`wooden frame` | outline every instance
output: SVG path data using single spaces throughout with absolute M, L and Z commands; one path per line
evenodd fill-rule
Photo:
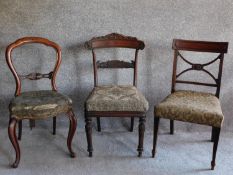
M 6 52 L 7 63 L 11 71 L 12 72 L 16 82 L 16 86 L 15 95 L 16 96 L 20 95 L 21 91 L 21 88 L 22 80 L 26 79 L 33 80 L 38 80 L 44 78 L 49 78 L 51 81 L 52 90 L 57 91 L 55 80 L 56 79 L 56 75 L 61 63 L 61 50 L 60 46 L 53 42 L 47 39 L 38 37 L 26 37 L 19 39 L 7 47 Z M 54 70 L 46 74 L 36 73 L 31 73 L 27 75 L 19 75 L 16 70 L 13 64 L 11 54 L 14 49 L 23 45 L 27 44 L 30 43 L 39 43 L 54 48 L 57 54 L 56 59 L 56 63 L 54 67 Z M 22 128 L 22 121 L 20 121 L 19 124 L 19 133 L 18 137 L 20 141 L 21 138 Z M 53 133 L 55 136 L 56 132 L 56 117 L 54 117 L 53 120 Z M 35 127 L 35 122 L 34 120 L 30 120 L 30 126 L 31 128 Z
M 86 42 L 86 46 L 92 51 L 93 59 L 94 81 L 94 87 L 98 86 L 98 69 L 102 68 L 106 69 L 107 68 L 134 68 L 133 85 L 137 87 L 137 77 L 138 55 L 138 51 L 143 50 L 145 46 L 143 41 L 141 41 L 134 37 L 121 35 L 122 34 L 112 33 L 111 34 L 104 36 L 92 38 L 90 41 Z M 145 113 L 141 112 L 121 111 L 123 112 L 115 111 L 86 111 L 86 105 L 85 103 L 85 111 L 86 131 L 88 147 L 89 157 L 92 157 L 93 148 L 92 143 L 92 117 L 97 117 L 97 126 L 99 133 L 101 130 L 100 117 L 131 117 L 131 125 L 130 130 L 132 133 L 134 122 L 134 117 L 139 117 L 139 139 L 138 152 L 139 158 L 142 154 L 143 148 L 143 141 L 145 126 L 144 124 L 146 115 Z M 95 49 L 100 49 L 102 48 L 124 48 L 135 49 L 135 59 L 130 62 L 115 60 L 108 61 L 102 62 L 96 60 L 96 56 Z
M 55 79 L 56 81 L 56 75 L 61 63 L 61 49 L 59 45 L 47 39 L 38 37 L 25 37 L 15 41 L 6 48 L 6 60 L 9 67 L 11 71 L 14 76 L 16 84 L 15 96 L 20 96 L 21 92 L 21 88 L 22 80 L 26 79 L 33 80 L 38 80 L 44 78 L 49 78 L 51 81 L 51 87 L 53 91 L 57 91 L 56 84 Z M 27 75 L 19 75 L 16 70 L 13 63 L 12 58 L 12 51 L 16 48 L 29 43 L 34 43 L 43 44 L 47 46 L 52 47 L 56 52 L 56 62 L 53 71 L 50 72 L 46 74 L 36 73 L 31 73 Z M 10 113 L 10 118 L 8 130 L 9 137 L 14 148 L 16 152 L 16 159 L 13 165 L 12 165 L 15 169 L 18 165 L 20 160 L 20 150 L 18 142 L 16 136 L 16 128 L 17 122 L 19 126 L 18 139 L 21 140 L 22 130 L 22 120 L 20 120 L 15 116 L 11 114 Z M 71 157 L 75 157 L 75 153 L 73 151 L 71 147 L 71 143 L 76 129 L 77 123 L 76 118 L 72 110 L 71 110 L 67 112 L 67 115 L 70 121 L 70 125 L 68 137 L 67 141 L 67 145 L 71 155 Z M 53 133 L 55 136 L 56 130 L 56 116 L 54 116 L 53 119 Z M 35 120 L 30 120 L 30 125 L 32 128 L 35 124 Z
M 204 86 L 215 87 L 216 91 L 215 96 L 219 98 L 221 83 L 222 72 L 223 64 L 224 54 L 227 53 L 228 47 L 228 43 L 226 42 L 217 42 L 197 41 L 174 39 L 173 42 L 172 47 L 174 51 L 173 71 L 172 80 L 171 93 L 175 92 L 176 91 L 175 87 L 177 83 L 186 84 L 199 85 Z M 193 63 L 189 61 L 185 58 L 183 56 L 179 51 L 205 52 L 215 53 L 219 53 L 219 54 L 216 58 L 211 61 L 204 64 L 199 64 Z M 178 80 L 179 76 L 189 71 L 202 71 L 204 72 L 211 77 L 214 81 L 214 83 L 208 83 L 189 81 L 182 80 Z M 213 170 L 215 166 L 215 161 L 218 143 L 221 128 L 213 127 L 212 128 L 212 132 L 211 141 L 214 142 L 213 151 L 213 155 L 211 163 L 211 169 Z M 156 152 L 156 150 L 158 130 L 160 118 L 156 116 L 154 116 L 154 137 L 153 144 L 152 157 L 154 157 Z M 211 73 L 205 69 L 205 66 L 207 66 L 216 62 L 218 59 L 219 61 L 219 67 L 218 76 L 216 77 Z M 178 58 L 179 58 L 186 62 L 191 67 L 184 70 L 177 74 L 177 64 Z M 170 134 L 174 134 L 174 120 L 170 120 Z

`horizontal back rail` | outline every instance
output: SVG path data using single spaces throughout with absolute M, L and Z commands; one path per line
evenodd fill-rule
M 26 44 L 35 43 L 44 44 L 44 45 L 52 47 L 59 52 L 61 49 L 59 45 L 45 38 L 37 37 L 23 37 L 25 38 L 21 38 L 17 40 L 13 43 L 8 46 L 7 49 L 8 50 L 12 50 L 18 47 Z
M 198 52 L 204 52 L 221 53 L 227 53 L 228 47 L 228 42 L 218 42 L 200 41 L 182 40 L 178 39 L 174 39 L 173 42 L 172 48 L 175 50 L 191 51 Z
M 91 41 L 86 42 L 86 44 L 87 48 L 91 49 L 102 48 L 110 48 L 114 47 L 127 48 L 138 49 L 143 50 L 145 46 L 143 41 L 141 41 L 134 37 L 126 36 L 120 34 L 114 33 L 111 34 L 99 37 L 95 37 L 90 40 Z
M 99 61 L 96 62 L 97 66 L 97 68 L 134 68 L 134 66 L 135 62 L 133 61 L 129 62 L 117 60 L 110 60 L 112 61 L 107 61 L 103 62 Z
M 53 72 L 51 72 L 47 74 L 35 73 L 31 73 L 27 75 L 19 75 L 20 79 L 23 79 L 21 80 L 25 79 L 34 80 L 38 80 L 44 78 L 46 78 L 51 79 L 53 75 Z
M 206 86 L 217 87 L 217 84 L 208 83 L 204 83 L 191 81 L 177 80 L 176 79 L 176 83 L 187 84 L 199 85 Z

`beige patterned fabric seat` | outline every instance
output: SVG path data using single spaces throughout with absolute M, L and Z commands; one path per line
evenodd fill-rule
M 149 106 L 147 101 L 145 98 L 138 90 L 135 86 L 127 85 L 112 85 L 110 86 L 99 86 L 94 88 L 89 98 L 87 99 L 86 106 L 87 111 L 130 111 L 141 112 L 145 112 L 148 110 Z
M 10 106 L 10 111 L 12 116 L 13 114 L 16 118 L 21 119 L 41 119 L 49 117 L 53 117 L 61 113 L 66 112 L 72 108 L 72 101 L 70 98 L 55 91 L 47 90 L 44 90 L 40 91 L 33 91 L 21 93 L 21 95 L 16 97 L 11 101 Z
M 224 118 L 221 108 L 220 103 L 218 98 L 212 94 L 208 93 L 197 92 L 191 91 L 176 91 L 170 95 L 155 108 L 155 116 L 158 117 L 188 122 L 208 125 L 220 128 Z

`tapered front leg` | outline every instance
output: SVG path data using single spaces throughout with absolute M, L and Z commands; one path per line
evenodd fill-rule
M 21 119 L 18 123 L 18 140 L 21 140 L 22 134 L 22 121 Z
M 145 117 L 140 117 L 139 122 L 139 143 L 137 151 L 138 151 L 138 157 L 141 157 L 142 156 L 143 148 L 144 135 L 145 127 L 145 123 L 144 125 L 145 121 Z
M 211 142 L 214 142 L 215 132 L 213 131 L 215 131 L 214 127 L 212 127 L 211 138 Z
M 100 117 L 97 117 L 97 128 L 98 132 L 101 132 L 101 128 Z
M 17 168 L 20 161 L 20 149 L 17 138 L 16 133 L 16 128 L 17 120 L 14 118 L 10 118 L 8 129 L 8 132 L 9 138 L 15 150 L 16 156 L 15 162 L 12 165 L 13 168 Z
M 88 147 L 87 145 L 87 150 L 89 153 L 89 157 L 92 157 L 93 148 L 92 141 L 92 120 L 90 116 L 89 118 L 86 114 L 85 116 L 85 120 L 86 124 L 85 126 L 87 141 Z
M 56 117 L 53 117 L 53 135 L 56 135 Z
M 174 133 L 174 120 L 170 120 L 170 134 L 173 135 Z
M 153 142 L 153 146 L 152 155 L 153 159 L 155 157 L 157 142 L 158 132 L 159 122 L 160 118 L 156 117 L 154 117 L 154 127 Z
M 134 117 L 131 117 L 131 121 L 130 132 L 133 132 L 134 124 Z
M 69 150 L 71 157 L 75 157 L 75 154 L 73 150 L 72 151 L 72 146 L 71 146 L 72 144 L 72 140 L 76 130 L 77 124 L 77 120 L 72 110 L 70 110 L 67 114 L 70 121 L 69 131 L 67 141 L 68 150 Z
M 35 127 L 35 120 L 30 119 L 29 121 L 30 129 L 33 130 L 31 129 Z
M 212 133 L 214 137 L 213 138 L 214 143 L 213 146 L 213 152 L 211 164 L 211 170 L 214 170 L 214 168 L 216 164 L 215 162 L 217 150 L 219 138 L 220 132 L 221 129 L 219 128 L 215 128 L 214 126 Z

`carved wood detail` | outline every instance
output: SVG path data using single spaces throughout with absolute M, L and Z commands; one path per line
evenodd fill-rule
M 53 75 L 53 72 L 51 72 L 47 74 L 35 73 L 31 73 L 27 75 L 19 75 L 20 79 L 25 79 L 34 80 L 38 80 L 43 78 L 47 78 L 51 79 Z
M 97 40 L 133 40 L 137 41 L 137 38 L 136 37 L 121 35 L 123 34 L 114 33 L 109 34 L 104 36 L 94 37 L 90 40 L 92 41 Z
M 192 67 L 193 70 L 203 70 L 204 66 L 201 64 L 193 64 Z
M 90 40 L 85 43 L 85 47 L 89 49 L 100 48 L 117 47 L 130 48 L 139 49 L 143 50 L 145 46 L 143 41 L 139 40 L 135 37 L 122 35 L 123 34 L 114 33 L 113 33 L 103 36 L 94 37 Z
M 135 62 L 132 60 L 131 62 L 127 62 L 118 60 L 109 60 L 111 61 L 100 62 L 102 61 L 97 61 L 96 63 L 98 68 L 134 68 Z

